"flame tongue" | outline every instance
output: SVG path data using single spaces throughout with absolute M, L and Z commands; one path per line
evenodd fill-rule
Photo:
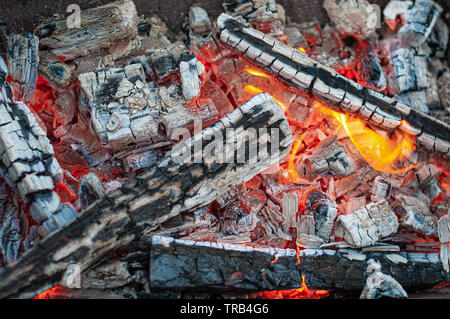
M 395 169 L 394 164 L 409 157 L 415 150 L 416 145 L 414 136 L 405 133 L 397 130 L 390 136 L 385 136 L 368 127 L 365 123 L 360 120 L 341 113 L 336 112 L 320 105 L 319 110 L 324 113 L 333 116 L 342 126 L 346 133 L 361 155 L 372 168 L 378 171 L 393 174 L 402 174 L 421 165 L 419 164 L 400 169 Z

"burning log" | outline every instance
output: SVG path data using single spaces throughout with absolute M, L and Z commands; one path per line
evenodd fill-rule
M 223 44 L 232 50 L 236 51 L 252 63 L 257 65 L 270 74 L 283 81 L 292 89 L 302 94 L 311 94 L 341 111 L 355 113 L 363 120 L 387 130 L 399 129 L 409 134 L 417 136 L 417 141 L 427 149 L 450 155 L 450 134 L 449 125 L 422 112 L 412 109 L 405 105 L 374 91 L 363 87 L 356 83 L 341 76 L 331 69 L 321 65 L 303 53 L 267 36 L 263 33 L 248 27 L 229 16 L 222 14 L 218 19 L 218 25 L 220 29 L 218 37 Z
M 361 247 L 373 245 L 380 239 L 388 236 L 393 233 L 397 232 L 398 228 L 398 220 L 395 214 L 390 208 L 387 200 L 383 200 L 375 203 L 371 203 L 351 214 L 338 216 L 337 225 L 335 230 L 335 234 L 340 237 L 342 237 L 353 247 Z
M 174 148 L 158 165 L 146 171 L 123 186 L 106 195 L 104 199 L 94 203 L 78 216 L 76 220 L 49 235 L 37 246 L 30 249 L 12 266 L 0 269 L 0 298 L 9 297 L 30 297 L 60 282 L 69 264 L 77 264 L 83 272 L 102 260 L 115 250 L 141 238 L 145 234 L 170 232 L 170 228 L 181 228 L 184 219 L 181 214 L 206 205 L 230 187 L 246 181 L 278 162 L 288 154 L 293 140 L 287 120 L 283 112 L 272 98 L 266 94 L 259 94 L 206 130 Z M 239 151 L 241 147 L 248 148 L 254 143 L 264 146 L 263 142 L 269 143 L 265 154 L 248 154 L 244 158 Z M 256 140 L 251 140 L 246 144 L 230 145 L 230 140 L 244 142 L 240 134 L 245 134 L 252 130 L 257 130 Z M 219 141 L 219 136 L 224 136 L 232 129 L 237 130 L 234 136 L 228 133 L 227 139 Z M 217 150 L 211 158 L 213 149 Z M 220 159 L 232 159 L 226 162 Z
M 370 275 L 367 279 L 366 284 L 361 294 L 360 299 L 378 299 L 384 296 L 394 298 L 407 298 L 408 296 L 406 292 L 403 288 L 392 276 L 386 275 L 381 272 L 381 265 L 377 262 L 372 259 L 368 261 L 367 271 Z
M 38 26 L 34 33 L 39 37 L 41 46 L 48 49 L 49 52 L 65 60 L 69 60 L 92 53 L 96 53 L 100 50 L 110 48 L 112 43 L 121 42 L 134 39 L 137 35 L 137 13 L 133 0 L 125 0 L 112 3 L 99 7 L 81 11 L 79 25 L 67 18 L 49 21 Z
M 308 249 L 299 251 L 299 265 L 295 249 L 256 248 L 240 245 L 180 240 L 166 237 L 154 236 L 150 253 L 150 290 L 204 291 L 217 291 L 246 292 L 300 288 L 302 285 L 302 274 L 305 278 L 306 284 L 310 289 L 326 289 L 335 288 L 349 291 L 356 290 L 361 291 L 365 284 L 367 260 L 374 259 L 380 263 L 382 272 L 393 277 L 406 289 L 411 290 L 428 287 L 449 279 L 450 275 L 443 270 L 437 253 L 407 253 L 401 252 L 389 255 L 379 252 L 358 253 L 361 258 L 354 259 L 339 251 L 323 249 Z
M 27 103 L 32 102 L 35 94 L 39 62 L 39 55 L 38 51 L 39 45 L 39 40 L 35 35 L 25 33 L 18 35 L 10 35 L 8 38 L 8 70 L 12 80 L 11 84 L 14 90 L 14 97 L 18 100 Z
M 45 133 L 39 125 L 27 106 L 20 102 L 16 103 L 13 99 L 10 86 L 5 80 L 6 74 L 0 68 L 0 119 L 1 123 L 0 136 L 0 149 L 3 155 L 0 165 L 0 174 L 14 191 L 19 194 L 23 201 L 30 204 L 30 211 L 34 220 L 41 224 L 40 231 L 41 237 L 58 228 L 65 225 L 76 217 L 76 212 L 67 206 L 61 205 L 59 196 L 54 192 L 53 188 L 63 180 L 63 172 L 57 161 L 53 156 L 53 148 Z M 0 67 L 5 62 L 0 62 Z

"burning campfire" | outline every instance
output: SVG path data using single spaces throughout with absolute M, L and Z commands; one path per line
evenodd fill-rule
M 0 298 L 168 298 L 217 296 L 247 298 L 325 298 L 339 293 L 371 298 L 406 298 L 409 292 L 445 285 L 449 281 L 450 215 L 450 72 L 445 57 L 448 41 L 448 28 L 440 5 L 430 0 L 390 1 L 383 10 L 365 0 L 323 0 L 330 21 L 326 25 L 290 22 L 283 7 L 274 0 L 238 0 L 223 3 L 224 12 L 215 20 L 199 5 L 192 6 L 182 32 L 174 36 L 158 16 L 139 16 L 132 0 L 125 0 L 42 21 L 32 33 L 13 33 L 2 27 L 5 56 L 0 58 L 0 188 Z

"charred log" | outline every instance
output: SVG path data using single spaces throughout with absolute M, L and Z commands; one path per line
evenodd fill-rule
M 450 278 L 440 265 L 438 253 L 403 253 L 387 254 L 379 252 L 356 253 L 362 258 L 353 259 L 351 254 L 333 250 L 319 249 L 307 249 L 299 252 L 300 265 L 298 262 L 295 250 L 287 249 L 261 248 L 217 243 L 176 240 L 172 238 L 154 236 L 150 256 L 150 290 L 205 291 L 229 291 L 236 292 L 245 291 L 249 292 L 269 290 L 277 290 L 298 288 L 302 286 L 301 275 L 305 276 L 307 286 L 312 289 L 337 289 L 361 291 L 365 285 L 367 261 L 373 259 L 379 262 L 383 273 L 391 276 L 407 290 L 413 290 L 432 286 Z M 400 256 L 392 259 L 391 255 Z
M 64 58 L 64 60 L 69 60 L 105 49 L 110 47 L 112 43 L 134 39 L 137 35 L 137 13 L 133 1 L 129 0 L 125 0 L 116 2 L 99 7 L 85 10 L 80 13 L 80 21 L 73 21 L 69 18 L 65 18 L 46 22 L 40 25 L 36 28 L 35 33 L 40 39 L 40 44 L 50 52 L 55 55 Z
M 447 124 L 385 96 L 375 91 L 366 88 L 338 74 L 333 70 L 319 64 L 305 54 L 239 22 L 228 15 L 222 14 L 218 19 L 218 25 L 220 29 L 218 37 L 225 46 L 238 53 L 251 62 L 284 82 L 292 89 L 302 94 L 310 94 L 343 112 L 354 113 L 366 121 L 387 130 L 399 129 L 413 135 L 417 136 L 417 141 L 427 149 L 450 155 L 450 130 Z

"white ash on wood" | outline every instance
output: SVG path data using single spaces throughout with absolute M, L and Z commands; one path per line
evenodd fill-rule
M 377 23 L 377 13 L 368 1 L 364 0 L 345 0 L 341 1 L 335 0 L 324 0 L 323 6 L 332 22 L 333 22 L 343 36 L 353 36 L 358 39 L 366 39 L 376 31 Z
M 372 259 L 368 261 L 367 273 L 370 274 L 367 279 L 366 284 L 361 294 L 360 299 L 378 299 L 382 297 L 401 298 L 408 298 L 407 292 L 403 288 L 392 276 L 386 275 L 381 272 L 381 264 Z
M 1 123 L 0 132 L 0 150 L 2 154 L 2 161 L 0 165 L 0 174 L 12 189 L 18 193 L 24 202 L 30 203 L 30 211 L 34 220 L 40 224 L 40 234 L 44 236 L 58 228 L 64 226 L 76 217 L 76 212 L 71 208 L 61 204 L 59 196 L 53 190 L 63 179 L 63 172 L 58 162 L 54 157 L 54 150 L 46 135 L 27 106 L 20 102 L 15 103 L 9 84 L 4 80 L 7 74 L 0 70 L 1 74 L 0 79 L 0 119 Z
M 11 34 L 8 38 L 8 53 L 7 57 L 8 61 L 8 70 L 12 80 L 11 85 L 13 89 L 15 99 L 25 103 L 29 103 L 33 101 L 36 89 L 36 85 L 39 65 L 39 40 L 36 36 L 26 33 L 21 34 Z
M 375 203 L 371 203 L 351 214 L 338 216 L 336 224 L 335 234 L 339 237 L 343 237 L 348 243 L 354 247 L 363 247 L 375 244 L 378 240 L 388 236 L 393 233 L 397 232 L 399 224 L 398 220 L 395 214 L 390 208 L 386 199 Z
M 338 177 L 344 177 L 350 175 L 355 172 L 355 165 L 352 159 L 348 154 L 344 146 L 337 142 L 337 136 L 335 135 L 327 138 L 320 142 L 313 151 L 312 154 L 303 156 L 296 169 L 300 175 L 305 177 L 310 180 L 318 177 L 319 176 L 325 176 L 332 175 Z

